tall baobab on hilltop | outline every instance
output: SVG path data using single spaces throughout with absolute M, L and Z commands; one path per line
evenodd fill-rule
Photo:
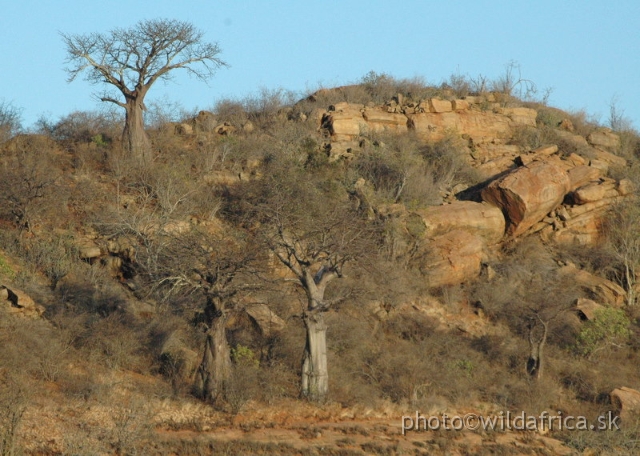
M 91 84 L 106 84 L 108 88 L 97 96 L 101 101 L 113 103 L 125 109 L 125 124 L 123 134 L 123 143 L 133 156 L 145 159 L 150 151 L 150 141 L 144 130 L 144 99 L 152 85 L 160 79 L 169 80 L 173 70 L 184 69 L 199 79 L 205 81 L 211 78 L 217 69 L 227 64 L 218 57 L 221 51 L 217 44 L 203 42 L 203 33 L 188 22 L 164 19 L 144 20 L 129 28 L 117 28 L 105 33 L 93 33 L 82 35 L 61 34 L 67 49 L 67 70 L 69 83 L 82 73 Z

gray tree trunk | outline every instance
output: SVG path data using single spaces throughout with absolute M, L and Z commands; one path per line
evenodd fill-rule
M 311 400 L 317 402 L 323 402 L 326 398 L 328 391 L 327 345 L 326 340 L 327 326 L 324 320 L 324 314 L 320 312 L 314 312 L 310 311 L 305 314 L 304 319 L 306 330 L 306 344 L 303 358 L 302 375 L 302 394 Z
M 216 399 L 223 390 L 225 384 L 229 379 L 231 371 L 231 365 L 230 350 L 226 335 L 226 320 L 223 313 L 220 311 L 218 306 L 210 302 L 207 306 L 205 313 L 208 317 L 209 328 L 207 332 L 203 357 L 202 361 L 198 369 L 196 381 L 196 387 L 205 401 L 212 402 Z
M 126 110 L 125 124 L 123 132 L 123 144 L 133 156 L 143 160 L 150 158 L 151 147 L 151 143 L 144 129 L 144 117 L 143 113 L 144 105 L 140 96 L 133 98 L 128 98 L 126 103 L 125 112 Z

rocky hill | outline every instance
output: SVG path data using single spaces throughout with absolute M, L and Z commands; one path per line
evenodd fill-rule
M 117 141 L 119 127 L 94 114 L 74 113 L 36 134 L 17 135 L 2 144 L 1 225 L 2 231 L 0 353 L 0 452 L 19 447 L 27 454 L 272 454 L 510 454 L 635 453 L 639 397 L 637 307 L 640 236 L 637 196 L 640 141 L 635 131 L 612 131 L 581 116 L 498 92 L 464 93 L 447 88 L 418 87 L 384 79 L 385 87 L 368 84 L 321 90 L 292 105 L 272 94 L 257 102 L 222 102 L 214 109 L 149 131 L 156 154 L 151 163 L 131 159 Z M 623 430 L 598 433 L 587 431 L 431 431 L 401 435 L 402 416 L 422 415 L 562 412 L 595 421 L 609 412 L 623 419 Z M 309 348 L 311 320 L 326 334 L 326 347 L 320 346 L 329 374 L 329 395 L 303 397 Z

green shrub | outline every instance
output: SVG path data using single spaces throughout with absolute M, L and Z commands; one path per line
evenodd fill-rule
M 622 309 L 618 309 L 607 307 L 595 311 L 594 318 L 584 324 L 578 335 L 576 346 L 577 351 L 584 356 L 590 357 L 599 351 L 614 346 L 618 346 L 625 343 L 629 338 L 631 334 L 629 328 L 630 324 L 630 320 Z

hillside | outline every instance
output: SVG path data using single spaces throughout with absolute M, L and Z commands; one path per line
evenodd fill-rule
M 640 290 L 640 208 L 636 194 L 640 173 L 640 136 L 612 118 L 610 129 L 589 120 L 584 113 L 572 113 L 514 96 L 516 87 L 475 91 L 468 80 L 437 87 L 369 74 L 361 84 L 321 90 L 295 101 L 279 90 L 241 101 L 228 100 L 172 123 L 158 114 L 147 132 L 153 145 L 153 158 L 131 156 L 120 143 L 122 123 L 103 114 L 75 112 L 55 122 L 41 122 L 39 132 L 9 134 L 0 145 L 0 281 L 2 297 L 0 308 L 0 454 L 637 454 L 640 405 L 638 294 Z M 406 430 L 417 416 L 497 416 L 538 416 L 542 414 L 581 417 L 591 424 L 606 416 L 622 428 L 613 430 L 521 429 L 510 417 L 508 430 Z

